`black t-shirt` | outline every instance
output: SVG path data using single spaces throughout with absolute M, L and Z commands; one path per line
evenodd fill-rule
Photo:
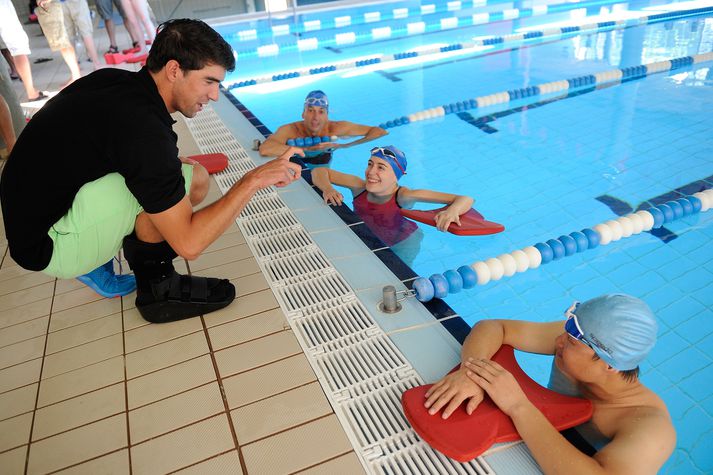
M 32 270 L 42 270 L 49 264 L 52 254 L 52 242 L 47 233 L 53 224 L 68 212 L 79 189 L 85 184 L 113 172 L 118 172 L 125 178 L 128 188 L 147 212 L 158 213 L 171 208 L 185 196 L 185 186 L 178 157 L 177 138 L 171 127 L 173 123 L 154 81 L 145 68 L 137 73 L 107 68 L 98 71 L 76 81 L 64 89 L 37 112 L 19 137 L 4 169 L 0 183 L 0 196 L 6 233 L 12 258 L 23 267 Z

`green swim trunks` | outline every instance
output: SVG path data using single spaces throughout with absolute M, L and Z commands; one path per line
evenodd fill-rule
M 144 210 L 126 186 L 124 178 L 119 173 L 112 173 L 84 185 L 76 195 L 71 209 L 51 227 L 48 233 L 54 244 L 52 257 L 50 263 L 42 272 L 60 278 L 73 278 L 88 273 L 113 258 L 122 246 L 123 238 L 133 232 L 137 215 Z M 182 164 L 182 169 L 188 195 L 193 173 L 193 165 Z

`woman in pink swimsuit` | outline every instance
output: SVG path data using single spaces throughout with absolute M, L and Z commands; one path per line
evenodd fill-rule
M 404 259 L 404 253 L 399 250 L 409 241 L 422 239 L 417 224 L 403 217 L 399 211 L 400 208 L 411 209 L 416 202 L 439 203 L 450 205 L 435 216 L 436 227 L 444 232 L 452 222 L 460 224 L 459 216 L 471 209 L 474 201 L 471 197 L 422 189 L 412 189 L 398 185 L 398 181 L 406 172 L 407 162 L 405 154 L 393 145 L 372 148 L 364 178 L 328 169 L 330 184 L 349 188 L 353 194 L 353 209 L 379 238 L 407 262 L 413 259 Z M 343 195 L 331 186 L 322 193 L 326 204 L 339 205 L 343 203 Z

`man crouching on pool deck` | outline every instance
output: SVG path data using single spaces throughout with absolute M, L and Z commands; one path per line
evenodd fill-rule
M 319 90 L 309 92 L 305 99 L 302 115 L 303 120 L 287 124 L 280 127 L 260 145 L 259 151 L 262 156 L 269 157 L 279 156 L 287 152 L 287 140 L 308 137 L 341 136 L 362 137 L 351 142 L 342 144 L 331 142 L 324 142 L 303 148 L 305 155 L 302 160 L 312 172 L 312 180 L 315 186 L 325 193 L 325 200 L 327 200 L 326 190 L 331 189 L 327 171 L 330 165 L 333 152 L 337 149 L 350 147 L 371 141 L 388 134 L 388 132 L 380 127 L 356 124 L 348 121 L 329 121 L 329 102 L 326 94 Z
M 236 292 L 229 280 L 179 275 L 171 262 L 177 255 L 190 260 L 196 258 L 231 225 L 252 196 L 260 189 L 271 185 L 284 186 L 300 177 L 300 166 L 289 162 L 289 157 L 301 150 L 288 148 L 282 156 L 248 172 L 220 199 L 195 213 L 192 208 L 206 197 L 209 184 L 206 169 L 190 160 L 179 160 L 171 113 L 178 112 L 193 118 L 208 102 L 218 100 L 220 83 L 235 64 L 232 48 L 203 21 L 180 19 L 162 23 L 147 59 L 147 66 L 135 73 L 117 69 L 102 69 L 78 80 L 61 91 L 32 118 L 17 141 L 1 175 L 0 198 L 11 257 L 21 266 L 60 278 L 78 278 L 105 296 L 124 295 L 137 287 L 136 306 L 145 320 L 158 323 L 203 315 L 231 304 Z M 125 257 L 135 274 L 135 283 L 115 277 L 111 259 L 123 245 Z
M 639 364 L 654 346 L 657 332 L 657 324 L 649 307 L 639 299 L 624 294 L 612 294 L 598 297 L 580 304 L 575 303 L 564 313 L 568 320 L 544 323 L 509 320 L 483 320 L 473 327 L 463 346 L 461 367 L 436 383 L 427 391 L 425 405 L 432 415 L 443 409 L 442 418 L 450 416 L 462 402 L 466 402 L 466 410 L 470 415 L 482 400 L 485 392 L 502 411 L 509 416 L 537 462 L 546 474 L 656 474 L 675 448 L 676 434 L 664 402 L 638 380 Z M 549 387 L 558 392 L 591 400 L 594 408 L 592 420 L 576 429 L 598 451 L 590 458 L 569 443 L 529 401 L 512 375 L 490 358 L 504 343 L 527 352 L 555 355 Z

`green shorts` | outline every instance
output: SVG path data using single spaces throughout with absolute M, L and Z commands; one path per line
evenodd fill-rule
M 87 273 L 107 262 L 114 257 L 122 246 L 123 238 L 133 232 L 137 215 L 144 211 L 126 185 L 124 179 L 119 173 L 111 173 L 80 188 L 69 211 L 52 226 L 48 233 L 54 244 L 52 257 L 50 263 L 42 272 L 60 278 L 73 278 Z M 183 164 L 182 169 L 188 195 L 193 173 L 193 165 Z

